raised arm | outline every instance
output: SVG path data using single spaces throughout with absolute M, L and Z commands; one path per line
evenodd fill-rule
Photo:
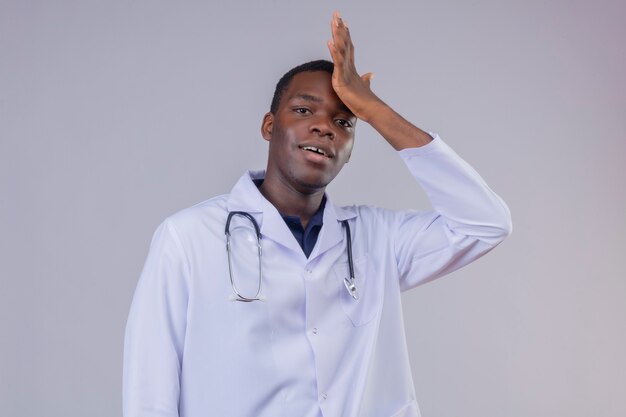
M 434 208 L 432 212 L 405 211 L 393 216 L 397 221 L 393 238 L 402 290 L 408 289 L 453 271 L 478 258 L 498 245 L 511 232 L 511 219 L 508 207 L 487 185 L 477 172 L 435 135 L 435 139 L 403 118 L 371 91 L 370 84 L 373 73 L 358 74 L 354 60 L 354 48 L 347 23 L 335 11 L 331 24 L 332 39 L 327 43 L 334 63 L 334 70 L 332 78 L 333 87 L 338 96 L 357 117 L 369 123 L 397 150 L 416 180 L 427 194 Z
M 397 150 L 419 147 L 428 143 L 433 139 L 430 135 L 407 121 L 373 93 L 370 87 L 370 82 L 375 74 L 367 73 L 361 76 L 357 72 L 354 60 L 354 48 L 347 23 L 340 17 L 339 12 L 334 12 L 331 24 L 332 40 L 328 40 L 328 46 L 334 65 L 332 80 L 333 87 L 338 96 L 342 101 L 358 118 L 367 122 Z

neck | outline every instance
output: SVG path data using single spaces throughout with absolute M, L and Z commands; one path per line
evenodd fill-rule
M 275 206 L 278 211 L 283 215 L 298 216 L 302 224 L 305 228 L 311 218 L 319 208 L 324 195 L 325 188 L 316 189 L 309 192 L 303 192 L 295 188 L 289 184 L 271 175 L 267 175 L 259 189 L 262 195 Z

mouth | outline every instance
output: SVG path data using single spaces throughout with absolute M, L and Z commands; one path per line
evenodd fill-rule
M 312 152 L 316 154 L 321 155 L 329 159 L 333 157 L 330 153 L 330 152 L 321 148 L 313 146 L 307 145 L 303 146 L 300 146 L 300 149 L 307 151 Z

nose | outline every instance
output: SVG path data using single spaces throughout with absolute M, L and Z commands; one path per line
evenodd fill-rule
M 328 137 L 328 139 L 333 140 L 335 137 L 335 132 L 333 128 L 332 122 L 333 121 L 326 117 L 317 117 L 311 125 L 310 130 L 313 133 L 315 133 L 321 137 Z

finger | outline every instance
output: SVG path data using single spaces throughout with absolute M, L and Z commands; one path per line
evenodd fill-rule
M 351 62 L 354 62 L 354 47 L 349 30 L 348 23 L 342 19 L 339 27 L 341 36 L 344 40 L 346 48 L 348 52 Z
M 354 55 L 353 48 L 348 29 L 347 24 L 341 17 L 338 11 L 335 11 L 331 20 L 331 25 L 332 41 L 328 41 L 328 47 L 335 65 L 342 68 L 347 65 L 353 68 L 354 64 Z
M 336 61 L 341 58 L 341 61 L 343 61 L 343 58 L 347 56 L 345 44 L 345 40 L 341 39 L 340 35 L 333 31 L 333 39 L 329 41 L 329 48 L 334 61 Z
M 354 46 L 352 42 L 349 32 L 347 34 L 348 38 L 350 54 L 350 59 L 353 64 L 354 64 L 355 61 L 354 56 Z
M 337 35 L 332 39 L 332 45 L 337 54 L 341 56 L 345 60 L 349 60 L 351 55 L 350 45 L 346 43 L 346 40 L 341 37 Z
M 338 45 L 342 43 L 348 43 L 349 37 L 347 25 L 340 16 L 338 11 L 333 12 L 333 18 L 331 21 L 331 32 L 333 37 L 333 41 Z
M 339 25 L 338 20 L 338 12 L 334 12 L 330 27 L 331 31 L 332 38 L 334 45 L 338 46 L 341 42 L 340 38 L 340 34 L 338 30 Z
M 330 39 L 327 43 L 328 48 L 331 55 L 332 60 L 335 65 L 336 66 L 341 67 L 344 65 L 345 59 L 344 55 L 337 49 L 335 44 Z
M 349 31 L 348 23 L 342 19 L 338 11 L 333 12 L 333 18 L 331 21 L 331 31 L 333 39 L 333 42 L 338 52 L 342 54 L 353 63 L 354 61 L 354 48 Z
M 333 14 L 330 24 L 331 33 L 333 38 L 333 41 L 336 43 L 338 39 L 339 35 L 338 31 L 336 30 L 339 28 L 340 22 L 340 15 L 338 11 L 334 11 Z
M 336 62 L 337 54 L 337 52 L 334 46 L 334 44 L 332 40 L 330 40 L 326 42 L 332 59 L 334 63 Z
M 339 11 L 337 10 L 336 9 L 333 13 L 333 22 L 336 27 L 339 27 L 341 20 L 341 16 Z

